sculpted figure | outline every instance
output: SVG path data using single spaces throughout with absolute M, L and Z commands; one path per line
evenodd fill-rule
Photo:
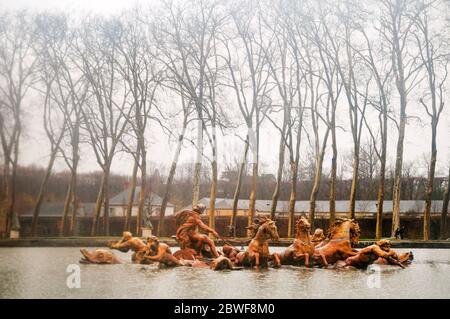
M 325 257 L 328 264 L 333 264 L 340 260 L 344 260 L 351 256 L 355 256 L 358 252 L 351 248 L 358 243 L 360 234 L 361 232 L 358 223 L 352 219 L 337 219 L 334 224 L 329 227 L 327 239 L 317 246 L 315 248 L 317 252 Z
M 322 252 L 319 251 L 315 252 L 315 246 L 311 239 L 310 232 L 311 226 L 307 219 L 303 215 L 297 220 L 296 227 L 296 237 L 291 245 L 283 252 L 280 255 L 281 264 L 286 265 L 300 265 L 304 264 L 306 267 L 313 266 L 312 259 L 310 263 L 310 259 L 316 254 L 317 260 L 320 261 L 322 266 L 328 266 L 326 259 Z
M 411 251 L 409 252 L 403 253 L 398 255 L 398 260 L 402 265 L 406 266 L 412 263 L 414 256 L 412 252 Z M 376 264 L 382 264 L 386 265 L 390 264 L 389 260 L 383 258 L 379 258 L 373 263 Z
M 195 260 L 197 255 L 197 254 L 196 250 L 188 248 L 184 248 L 186 249 L 180 249 L 176 251 L 173 255 L 176 258 L 180 260 L 180 259 L 189 260 Z
M 257 220 L 258 221 L 248 228 L 252 229 L 254 236 L 245 252 L 239 252 L 236 256 L 236 265 L 240 266 L 251 267 L 255 266 L 258 267 L 267 267 L 270 261 L 274 261 L 274 266 L 277 267 L 281 266 L 278 254 L 270 254 L 268 242 L 272 239 L 279 239 L 277 228 L 274 221 L 264 217 Z
M 324 234 L 323 229 L 319 228 L 316 228 L 314 233 L 311 239 L 311 242 L 315 245 L 313 246 L 317 246 L 323 242 L 326 238 Z
M 231 245 L 227 244 L 225 244 L 222 248 L 222 252 L 224 256 L 228 258 L 234 263 L 236 262 L 236 258 L 237 256 L 241 251 L 237 248 Z
M 188 260 L 184 261 L 186 264 L 192 267 L 199 268 L 208 268 L 214 270 L 236 270 L 241 268 L 234 267 L 233 262 L 232 264 L 231 260 L 224 256 L 219 256 L 219 257 L 212 259 L 213 260 L 209 259 L 198 260 L 200 259 Z
M 393 264 L 405 268 L 399 260 L 399 257 L 395 251 L 390 248 L 391 244 L 389 240 L 384 239 L 379 241 L 374 244 L 369 246 L 362 249 L 354 256 L 350 257 L 345 260 L 346 266 L 352 266 L 358 268 L 365 268 L 369 265 L 375 262 L 378 258 L 382 258 L 388 261 L 389 264 Z
M 214 270 L 233 270 L 234 268 L 232 261 L 228 258 L 224 256 L 220 256 L 214 259 L 213 259 L 210 265 L 210 268 Z
M 143 260 L 147 260 L 151 262 L 158 262 L 168 267 L 181 266 L 185 265 L 185 263 L 174 257 L 171 252 L 170 247 L 164 243 L 160 243 L 158 238 L 156 236 L 152 236 L 147 239 L 147 248 L 148 248 L 146 252 L 143 256 Z
M 141 239 L 137 237 L 132 237 L 132 233 L 125 231 L 122 238 L 119 242 L 110 244 L 109 248 L 118 250 L 122 252 L 127 252 L 130 250 L 134 251 L 132 258 L 132 262 L 136 263 L 140 263 L 143 261 L 143 257 L 147 251 L 147 247 Z
M 219 237 L 218 233 L 213 229 L 209 227 L 201 220 L 200 216 L 206 209 L 205 205 L 201 204 L 193 205 L 193 210 L 184 210 L 177 213 L 176 217 L 178 229 L 177 227 L 176 238 L 180 245 L 180 249 L 195 249 L 197 257 L 201 258 L 205 252 L 205 248 L 210 251 L 211 257 L 217 258 L 219 255 L 213 241 L 206 235 L 198 233 L 197 228 L 199 228 L 208 233 L 212 233 L 215 237 Z M 207 250 L 205 254 L 209 254 Z
M 88 264 L 120 264 L 121 262 L 112 252 L 104 249 L 97 249 L 93 251 L 89 251 L 85 249 L 80 249 L 80 253 L 81 252 L 83 256 L 80 260 L 79 262 L 81 263 Z

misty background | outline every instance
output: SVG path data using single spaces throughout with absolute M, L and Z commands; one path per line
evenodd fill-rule
M 307 200 L 309 204 L 308 219 L 314 225 L 317 200 L 329 200 L 329 223 L 335 220 L 336 200 L 348 200 L 348 218 L 355 218 L 356 200 L 377 200 L 377 238 L 381 236 L 383 201 L 392 201 L 392 233 L 400 227 L 400 201 L 406 199 L 424 200 L 423 237 L 429 239 L 431 200 L 443 199 L 442 220 L 446 221 L 450 149 L 449 67 L 450 63 L 450 3 L 444 0 L 318 1 L 303 0 L 249 1 L 162 0 L 158 1 L 3 1 L 0 10 L 0 94 L 0 123 L 2 163 L 0 217 L 5 217 L 6 229 L 12 229 L 19 213 L 32 209 L 32 233 L 36 234 L 41 205 L 47 202 L 64 202 L 61 235 L 71 215 L 73 225 L 79 205 L 88 202 L 94 204 L 91 235 L 97 235 L 101 222 L 103 234 L 109 235 L 110 198 L 123 189 L 128 193 L 124 229 L 129 229 L 135 195 L 137 199 L 137 229 L 139 233 L 147 201 L 152 192 L 160 194 L 162 203 L 158 212 L 161 229 L 169 199 L 179 208 L 208 197 L 208 224 L 214 228 L 217 198 L 226 198 L 233 201 L 229 227 L 235 227 L 238 200 L 248 199 L 248 222 L 256 215 L 256 200 L 271 200 L 270 217 L 274 219 L 279 199 L 288 201 L 288 234 L 292 235 L 296 200 Z

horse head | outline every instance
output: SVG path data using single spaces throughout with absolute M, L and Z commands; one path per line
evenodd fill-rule
M 335 221 L 329 228 L 327 233 L 327 238 L 331 240 L 340 239 L 348 239 L 353 247 L 355 245 L 359 242 L 359 239 L 361 232 L 359 225 L 354 219 L 340 218 Z
M 302 215 L 297 221 L 296 224 L 296 236 L 302 235 L 309 234 L 311 228 L 311 224 L 309 222 L 307 218 Z
M 254 238 L 266 241 L 267 240 L 271 239 L 275 239 L 275 240 L 279 239 L 279 236 L 275 222 L 270 219 L 271 218 L 262 217 L 257 220 L 257 223 L 252 225 L 251 228 L 253 225 Z

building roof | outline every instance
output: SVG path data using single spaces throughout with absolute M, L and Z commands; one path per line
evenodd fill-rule
M 421 212 L 424 210 L 425 200 L 402 200 L 400 203 L 400 213 L 414 213 Z M 358 200 L 355 204 L 355 211 L 362 213 L 376 213 L 377 209 L 377 201 L 371 200 Z M 232 209 L 233 200 L 224 198 L 216 198 L 216 210 L 228 210 Z M 270 212 L 272 201 L 270 200 L 256 200 L 256 210 L 262 213 L 266 212 Z M 305 213 L 309 211 L 309 201 L 296 201 L 295 208 L 295 212 L 300 213 Z M 349 209 L 349 200 L 336 200 L 336 212 L 347 212 Z M 316 212 L 329 212 L 329 201 L 320 201 L 316 201 Z M 278 201 L 276 212 L 282 214 L 287 213 L 289 205 L 289 201 Z M 442 200 L 432 201 L 431 210 L 433 212 L 441 212 L 442 208 Z M 248 210 L 250 200 L 244 199 L 238 201 L 238 210 Z M 392 201 L 384 201 L 383 206 L 383 212 L 392 212 Z M 210 199 L 208 198 L 202 198 L 199 202 L 203 204 L 208 208 Z M 190 205 L 183 209 L 190 209 Z
M 125 190 L 110 198 L 110 206 L 122 206 L 127 205 L 128 197 L 128 190 Z M 151 192 L 149 198 L 147 198 L 146 205 L 159 206 L 163 205 L 162 204 L 163 199 L 155 193 Z M 141 188 L 140 186 L 136 186 L 136 189 L 134 195 L 133 202 L 133 206 L 138 204 Z M 174 207 L 173 203 L 168 202 L 167 205 L 169 207 Z
M 40 210 L 39 217 L 61 217 L 63 213 L 64 207 L 64 202 L 46 202 L 42 204 Z M 77 217 L 88 217 L 92 216 L 95 208 L 95 203 L 80 203 L 77 212 Z M 110 199 L 110 207 L 119 206 L 127 206 L 128 191 L 123 191 Z M 145 205 L 162 206 L 162 198 L 152 192 L 150 198 Z M 140 192 L 140 187 L 136 187 L 136 190 L 133 203 L 133 206 L 138 205 L 139 194 Z M 33 209 L 20 214 L 20 217 L 33 217 Z M 168 202 L 167 207 L 175 207 L 172 203 Z M 103 206 L 102 211 L 103 213 Z
M 40 208 L 39 217 L 57 217 L 63 215 L 64 207 L 64 202 L 44 202 Z M 77 216 L 82 216 L 91 215 L 95 205 L 95 203 L 81 203 L 78 208 L 77 212 Z M 33 209 L 32 209 L 21 214 L 20 213 L 20 217 L 29 217 L 33 216 Z

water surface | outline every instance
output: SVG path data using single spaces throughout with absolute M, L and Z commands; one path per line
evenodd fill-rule
M 403 270 L 392 266 L 380 272 L 370 270 L 358 270 L 312 269 L 284 266 L 280 269 L 245 270 L 216 272 L 208 269 L 182 267 L 167 269 L 161 269 L 154 265 L 147 266 L 130 264 L 110 265 L 80 265 L 81 288 L 68 288 L 66 281 L 68 276 L 67 267 L 72 264 L 77 264 L 80 256 L 79 248 L 35 248 L 0 248 L 0 298 L 301 298 L 450 298 L 450 250 L 440 249 L 413 249 L 415 260 L 411 266 Z M 114 252 L 123 260 L 130 260 L 130 253 Z M 273 248 L 274 252 L 284 248 Z M 398 252 L 406 251 L 398 248 Z

